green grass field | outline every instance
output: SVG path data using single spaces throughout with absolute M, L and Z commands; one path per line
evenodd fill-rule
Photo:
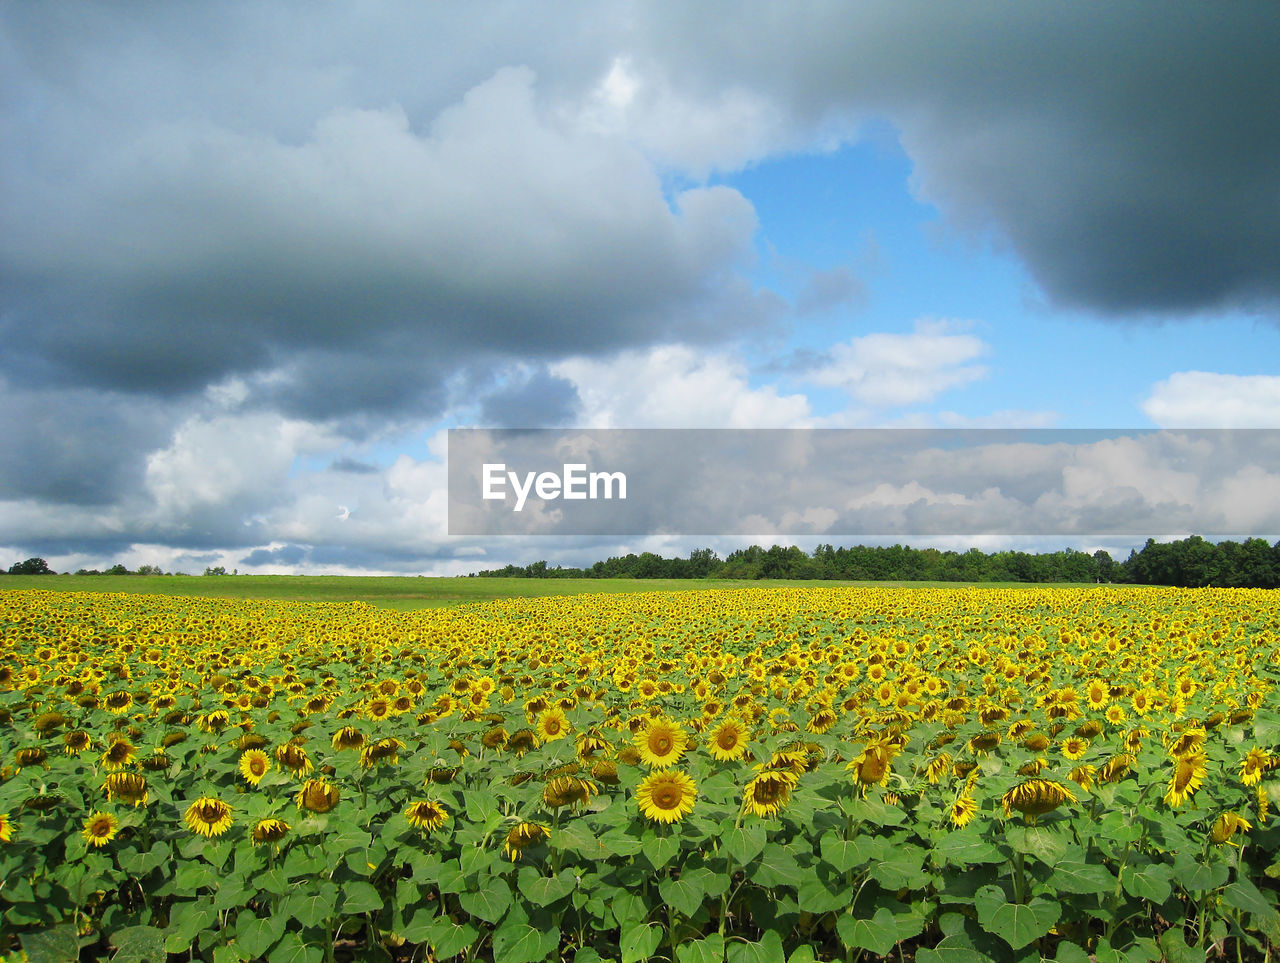
M 226 576 L 0 575 L 0 591 L 41 589 L 64 592 L 94 592 L 305 601 L 362 601 L 372 605 L 404 611 L 507 598 L 581 594 L 732 589 L 787 585 L 865 585 L 957 588 L 964 583 L 924 582 L 803 582 L 783 580 L 580 579 L 534 579 L 512 578 L 242 575 Z M 1035 587 L 1025 583 L 983 583 L 986 588 Z

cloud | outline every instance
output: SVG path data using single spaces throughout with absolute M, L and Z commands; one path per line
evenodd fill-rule
M 552 373 L 574 385 L 591 427 L 792 427 L 810 423 L 812 413 L 807 399 L 800 394 L 783 395 L 775 385 L 751 387 L 745 364 L 728 353 L 705 355 L 685 346 L 670 345 L 639 352 L 625 352 L 607 360 L 573 358 L 550 365 Z
M 1141 402 L 1140 408 L 1154 423 L 1162 427 L 1213 428 L 1280 428 L 1280 376 L 1262 375 L 1236 375 L 1198 371 L 1176 372 L 1154 385 L 1146 399 Z
M 1114 315 L 1182 314 L 1234 307 L 1273 309 L 1280 294 L 1280 176 L 1273 159 L 1280 150 L 1280 88 L 1274 82 L 1274 51 L 1280 40 L 1280 11 L 1267 4 L 1235 5 L 1228 14 L 1210 5 L 1186 4 L 1158 13 L 1139 0 L 1095 6 L 1027 4 L 1012 0 L 940 6 L 927 0 L 881 0 L 853 5 L 806 3 L 784 9 L 758 1 L 738 6 L 732 18 L 704 17 L 693 8 L 647 7 L 641 31 L 676 89 L 744 90 L 777 106 L 793 131 L 806 130 L 812 143 L 855 138 L 860 124 L 874 117 L 890 118 L 914 164 L 914 189 L 963 231 L 993 235 L 1015 252 L 1054 303 Z
M 538 427 L 562 425 L 573 421 L 580 409 L 580 399 L 573 383 L 566 379 L 552 375 L 545 368 L 526 373 L 485 397 L 481 405 L 481 424 L 503 427 Z
M 299 417 L 330 418 L 358 411 L 439 410 L 441 385 L 460 363 L 614 350 L 676 336 L 692 343 L 771 321 L 777 309 L 743 282 L 737 271 L 751 256 L 756 220 L 751 203 L 729 187 L 694 187 L 669 197 L 646 158 L 627 141 L 558 125 L 537 100 L 535 75 L 526 68 L 502 68 L 433 117 L 411 119 L 400 105 L 331 108 L 296 142 L 270 130 L 238 130 L 198 116 L 143 125 L 100 146 L 92 164 L 36 170 L 12 164 L 5 170 L 7 209 L 0 261 L 6 291 L 0 321 L 9 378 L 173 396 L 241 375 L 260 401 Z
M 796 311 L 802 315 L 817 313 L 845 304 L 862 300 L 865 295 L 865 284 L 857 278 L 849 267 L 841 265 L 828 269 L 815 270 L 810 273 L 796 298 Z
M 931 401 L 943 392 L 972 383 L 986 376 L 987 368 L 972 362 L 987 352 L 987 346 L 973 334 L 964 333 L 965 325 L 949 321 L 918 321 L 910 334 L 874 333 L 857 337 L 829 349 L 824 359 L 801 376 L 814 385 L 841 387 L 855 401 L 874 406 L 905 406 Z

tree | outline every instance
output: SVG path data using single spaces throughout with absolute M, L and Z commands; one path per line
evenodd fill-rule
M 8 574 L 28 575 L 57 574 L 49 568 L 47 563 L 43 558 L 33 557 L 21 562 L 15 563 L 8 569 Z
M 226 571 L 224 566 L 216 566 L 214 567 L 207 567 L 204 573 L 207 576 L 226 576 Z

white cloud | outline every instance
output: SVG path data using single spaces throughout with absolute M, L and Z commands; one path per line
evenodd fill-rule
M 1280 428 L 1280 375 L 1235 375 L 1201 371 L 1187 371 L 1172 374 L 1168 378 L 1153 385 L 1150 393 L 1140 406 L 1144 413 L 1158 426 L 1192 428 Z
M 581 102 L 566 106 L 566 113 L 585 129 L 625 138 L 661 164 L 701 180 L 716 170 L 733 170 L 779 149 L 801 146 L 792 121 L 776 99 L 737 84 L 710 91 L 681 90 L 672 85 L 662 68 L 654 61 L 640 67 L 630 55 L 616 56 L 608 71 Z
M 929 402 L 945 391 L 972 383 L 986 376 L 987 368 L 973 362 L 988 351 L 986 344 L 976 336 L 965 332 L 967 326 L 959 322 L 942 320 L 920 320 L 909 334 L 874 333 L 854 338 L 829 349 L 827 361 L 806 374 L 804 379 L 816 385 L 840 387 L 858 402 L 879 407 L 902 406 Z
M 603 428 L 636 427 L 803 427 L 812 423 L 809 401 L 801 394 L 782 395 L 774 384 L 753 389 L 749 383 L 745 364 L 728 354 L 706 355 L 686 346 L 670 345 L 643 351 L 626 352 L 606 361 L 575 357 L 549 366 L 553 374 L 573 382 L 583 403 L 584 426 Z

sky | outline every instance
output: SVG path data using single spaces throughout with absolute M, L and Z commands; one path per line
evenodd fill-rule
M 1271 3 L 804 2 L 695 5 L 637 2 L 426 4 L 406 2 L 4 3 L 0 19 L 0 562 L 42 556 L 57 570 L 151 563 L 172 571 L 454 574 L 540 559 L 572 566 L 635 550 L 684 555 L 708 539 L 449 536 L 446 431 L 454 427 L 711 428 L 1280 428 L 1280 86 L 1274 79 L 1280 8 Z M 941 547 L 1020 547 L 996 534 L 934 540 Z M 1078 539 L 1071 547 L 1126 550 L 1135 539 Z M 1264 492 L 1275 480 L 1254 464 L 1247 491 Z M 721 555 L 759 538 L 712 542 Z M 1030 549 L 1064 548 L 1062 538 L 1029 542 Z

